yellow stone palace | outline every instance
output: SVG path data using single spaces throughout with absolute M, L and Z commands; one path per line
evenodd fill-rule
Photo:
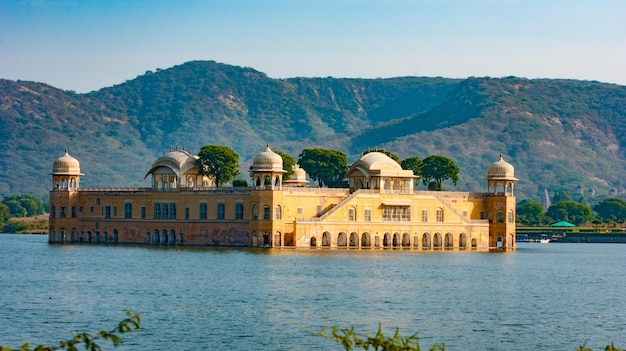
M 197 157 L 184 150 L 171 150 L 155 161 L 146 176 L 152 179 L 152 188 L 80 188 L 81 171 L 79 161 L 66 152 L 54 162 L 52 173 L 53 187 L 50 196 L 49 243 L 139 244 L 160 245 L 219 245 L 230 246 L 316 248 L 492 249 L 515 249 L 515 224 L 514 167 L 501 158 L 487 168 L 487 193 L 432 191 L 415 191 L 415 176 L 385 154 L 377 152 L 367 153 L 351 166 L 346 176 L 349 182 L 349 188 L 321 188 L 307 187 L 305 170 L 297 168 L 289 181 L 282 182 L 283 169 L 282 158 L 268 147 L 255 157 L 251 168 L 253 187 L 214 187 L 211 179 L 198 174 Z

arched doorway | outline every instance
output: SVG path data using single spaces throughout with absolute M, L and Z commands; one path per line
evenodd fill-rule
M 442 238 L 440 233 L 435 233 L 434 236 L 433 243 L 433 247 L 436 248 L 441 248 L 442 246 Z
M 276 247 L 280 247 L 281 245 L 281 234 L 280 232 L 276 232 L 274 236 L 274 241 L 273 246 Z
M 383 247 L 389 247 L 391 243 L 391 237 L 390 233 L 385 233 L 383 239 Z
M 347 238 L 345 233 L 344 232 L 340 232 L 338 235 L 337 240 L 337 246 L 340 247 L 344 248 L 347 247 Z
M 171 229 L 170 232 L 169 239 L 169 243 L 170 245 L 174 245 L 176 241 L 176 233 L 174 229 Z
M 371 241 L 370 234 L 366 232 L 362 234 L 361 241 L 361 247 L 367 247 L 367 248 L 371 247 Z
M 317 246 L 316 241 L 316 237 L 311 237 L 310 240 L 310 247 L 315 248 Z
M 409 233 L 404 233 L 402 236 L 402 246 L 406 248 L 409 247 L 410 247 L 410 237 Z
M 477 241 L 474 237 L 472 240 L 471 238 L 471 247 L 473 248 L 477 248 Z
M 459 236 L 459 247 L 464 249 L 465 248 L 467 247 L 467 238 L 465 233 L 461 233 Z
M 118 242 L 118 231 L 119 230 L 115 229 L 113 231 L 113 243 L 117 244 Z
M 393 238 L 392 243 L 393 247 L 397 247 L 401 245 L 401 243 L 400 234 L 396 232 L 396 233 L 393 234 Z
M 168 233 L 166 229 L 163 229 L 161 234 L 160 243 L 165 245 L 166 244 L 168 243 L 168 238 L 167 240 Z
M 445 237 L 444 238 L 444 247 L 448 249 L 453 248 L 453 238 L 451 233 L 446 233 Z
M 322 235 L 322 247 L 326 247 L 326 248 L 330 247 L 331 243 L 330 233 L 328 232 L 324 232 Z
M 429 233 L 424 233 L 422 237 L 422 248 L 425 249 L 429 249 L 431 246 L 431 238 Z
M 154 235 L 153 240 L 155 245 L 158 245 L 159 243 L 159 230 L 157 229 L 154 230 Z
M 351 248 L 355 248 L 359 246 L 359 240 L 358 235 L 356 232 L 352 232 L 350 235 L 349 245 Z

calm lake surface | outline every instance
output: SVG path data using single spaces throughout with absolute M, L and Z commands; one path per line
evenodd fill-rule
M 518 243 L 518 250 L 511 253 L 495 253 L 464 251 L 330 250 L 188 248 L 143 246 L 49 245 L 46 236 L 0 234 L 0 345 L 19 347 L 23 342 L 54 343 L 79 331 L 95 332 L 112 328 L 125 317 L 124 308 L 142 314 L 142 331 L 124 335 L 125 345 L 116 350 L 342 350 L 340 345 L 302 330 L 318 331 L 325 326 L 340 325 L 375 332 L 379 324 L 390 334 L 397 326 L 404 336 L 419 332 L 421 346 L 426 349 L 436 343 L 445 343 L 447 350 L 573 350 L 584 343 L 596 351 L 613 342 L 620 348 L 626 348 L 626 244 L 558 244 Z

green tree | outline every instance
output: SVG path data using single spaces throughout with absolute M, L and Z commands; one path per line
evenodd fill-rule
M 456 185 L 459 179 L 458 177 L 459 169 L 457 165 L 450 159 L 444 156 L 429 156 L 424 159 L 421 171 L 422 180 L 424 185 L 428 186 L 429 190 L 435 190 L 439 191 L 443 190 L 442 182 L 449 179 Z
M 199 170 L 199 174 L 213 177 L 215 180 L 216 187 L 228 182 L 235 178 L 239 173 L 239 155 L 230 148 L 226 146 L 214 145 L 204 145 L 198 154 L 199 158 L 197 161 L 197 165 Z
M 27 211 L 21 204 L 18 200 L 14 199 L 10 199 L 12 200 L 7 200 L 2 202 L 9 208 L 10 216 L 13 217 L 26 217 L 28 212 Z
M 4 198 L 2 202 L 10 208 L 12 217 L 19 217 L 32 216 L 44 213 L 45 209 L 42 200 L 32 195 L 15 195 Z
M 552 203 L 555 204 L 559 202 L 566 201 L 574 201 L 570 193 L 566 191 L 559 191 L 555 193 L 552 199 Z
M 283 180 L 288 180 L 293 173 L 293 167 L 296 163 L 296 162 L 295 158 L 290 155 L 286 153 L 281 151 L 275 150 L 274 152 L 279 155 L 281 156 L 283 163 L 283 170 L 287 171 L 283 175 Z
M 370 149 L 365 152 L 363 152 L 363 155 L 373 152 L 379 152 L 384 154 L 388 156 L 398 163 L 399 163 L 400 165 L 401 161 L 397 154 L 394 153 L 381 148 L 377 148 L 373 149 Z
M 418 157 L 413 156 L 401 161 L 401 165 L 402 169 L 408 170 L 412 170 L 414 175 L 417 176 L 421 176 L 421 173 L 423 165 L 423 161 Z
M 234 179 L 232 182 L 233 187 L 247 187 L 248 185 L 247 181 L 243 179 Z
M 593 217 L 590 206 L 571 201 L 562 201 L 550 206 L 545 215 L 556 221 L 567 221 L 572 223 L 578 225 L 591 220 Z
M 516 211 L 516 222 L 526 225 L 536 225 L 540 224 L 543 218 L 545 212 L 543 206 L 538 202 L 530 199 L 526 199 L 519 202 Z
M 298 163 L 308 174 L 313 180 L 317 180 L 320 187 L 325 185 L 329 187 L 334 187 L 342 184 L 345 175 L 348 169 L 347 160 L 347 156 L 343 153 L 337 150 L 331 150 L 319 148 L 314 148 L 310 149 L 304 149 L 299 156 Z
M 603 220 L 608 221 L 613 221 L 618 223 L 622 223 L 626 222 L 626 201 L 616 198 L 606 198 L 599 203 L 594 206 L 593 209 Z
M 23 222 L 14 220 L 10 220 L 5 223 L 2 227 L 2 232 L 5 233 L 19 233 L 27 229 L 27 225 Z

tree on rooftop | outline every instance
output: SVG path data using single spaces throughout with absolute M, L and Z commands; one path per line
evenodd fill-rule
M 296 163 L 296 162 L 295 158 L 288 154 L 284 152 L 278 150 L 274 150 L 275 153 L 281 156 L 283 163 L 283 170 L 287 171 L 283 175 L 283 180 L 288 180 L 293 173 L 293 167 Z
M 239 155 L 227 146 L 213 145 L 204 145 L 198 154 L 199 158 L 197 163 L 199 174 L 214 177 L 216 186 L 217 187 L 234 179 L 239 173 Z
M 400 165 L 401 165 L 402 169 L 408 170 L 412 170 L 414 175 L 417 176 L 421 176 L 421 173 L 423 165 L 423 161 L 418 157 L 413 156 L 401 161 Z
M 347 160 L 347 156 L 343 153 L 337 150 L 331 150 L 319 148 L 314 148 L 310 149 L 304 149 L 299 156 L 298 163 L 308 174 L 313 180 L 317 180 L 320 187 L 324 186 L 333 187 L 341 184 L 348 169 Z
M 442 182 L 449 179 L 456 185 L 459 179 L 458 177 L 459 169 L 457 165 L 450 159 L 444 156 L 429 156 L 423 160 L 423 163 L 421 171 L 422 180 L 424 185 L 428 186 L 429 190 L 435 190 L 439 191 L 443 190 Z

